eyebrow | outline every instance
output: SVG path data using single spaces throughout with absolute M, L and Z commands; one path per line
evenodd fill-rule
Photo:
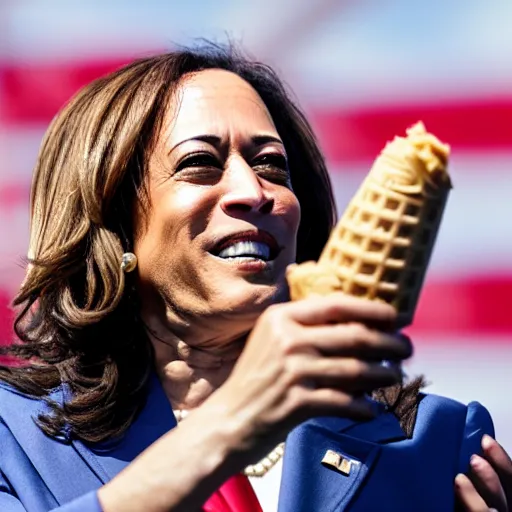
M 191 141 L 198 141 L 207 143 L 217 147 L 221 145 L 223 141 L 221 137 L 211 134 L 202 134 L 204 135 L 199 135 L 189 138 L 183 140 L 174 145 L 169 151 L 168 154 L 172 153 L 176 148 L 185 143 Z M 260 146 L 271 143 L 277 143 L 284 146 L 283 142 L 280 138 L 270 135 L 264 134 L 266 135 L 254 135 L 251 139 L 252 144 L 256 146 Z

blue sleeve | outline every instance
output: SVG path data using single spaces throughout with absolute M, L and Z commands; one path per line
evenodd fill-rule
M 102 512 L 96 491 L 92 491 L 60 507 L 52 509 L 47 512 Z M 3 512 L 27 512 L 27 510 L 16 497 L 5 492 L 0 492 L 0 510 Z
M 53 510 L 53 512 L 103 512 L 99 502 L 98 498 L 97 491 L 92 491 L 64 505 Z
M 57 508 L 48 508 L 48 512 L 103 512 L 98 499 L 97 491 L 92 491 Z M 27 510 L 17 497 L 13 494 L 9 484 L 4 478 L 0 471 L 0 512 L 27 512 Z
M 486 408 L 477 402 L 471 402 L 468 406 L 459 459 L 459 467 L 458 472 L 463 473 L 467 473 L 469 469 L 469 463 L 470 459 L 473 454 L 481 454 L 482 450 L 481 445 L 481 439 L 485 433 L 494 438 L 494 427 L 492 419 Z

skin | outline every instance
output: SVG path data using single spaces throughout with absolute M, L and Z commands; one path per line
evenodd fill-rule
M 291 188 L 285 150 L 269 113 L 254 89 L 235 75 L 222 70 L 212 70 L 190 76 L 184 83 L 169 114 L 165 132 L 159 141 L 150 166 L 149 187 L 151 210 L 147 220 L 140 211 L 135 215 L 137 237 L 134 248 L 138 261 L 139 288 L 144 306 L 142 315 L 150 331 L 157 356 L 157 368 L 174 408 L 189 409 L 197 406 L 226 379 L 243 348 L 246 336 L 259 316 L 269 305 L 286 299 L 285 267 L 295 260 L 296 236 L 300 219 L 300 206 Z M 264 269 L 251 269 L 216 258 L 208 250 L 223 236 L 247 231 L 266 230 L 278 241 L 281 250 L 275 261 Z
M 295 260 L 297 231 L 300 220 L 300 206 L 290 186 L 286 152 L 265 105 L 251 86 L 233 73 L 209 69 L 185 78 L 172 105 L 152 158 L 149 173 L 150 208 L 147 218 L 142 210 L 135 209 L 135 253 L 138 259 L 138 288 L 143 306 L 141 313 L 156 353 L 156 368 L 172 408 L 193 410 L 179 428 L 170 430 L 97 493 L 104 512 L 144 510 L 150 512 L 199 510 L 208 497 L 231 475 L 259 459 L 284 438 L 291 428 L 309 417 L 334 414 L 365 420 L 373 417 L 373 409 L 363 394 L 398 381 L 400 376 L 396 369 L 383 367 L 377 362 L 382 359 L 399 361 L 412 355 L 408 340 L 391 335 L 396 314 L 390 306 L 337 294 L 289 303 L 285 275 L 286 266 Z M 269 232 L 277 241 L 280 253 L 271 264 L 225 262 L 211 254 L 216 244 L 224 235 L 257 230 Z
M 512 510 L 512 460 L 500 444 L 487 435 L 482 438 L 482 455 L 473 455 L 470 464 L 470 470 L 468 475 L 458 474 L 455 481 L 455 490 L 458 501 L 464 511 L 471 512 L 483 512 L 490 511 L 507 512 Z

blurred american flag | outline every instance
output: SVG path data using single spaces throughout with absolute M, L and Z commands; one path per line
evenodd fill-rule
M 0 14 L 0 341 L 12 338 L 8 303 L 23 275 L 22 257 L 26 254 L 28 227 L 28 202 L 31 173 L 43 132 L 59 108 L 80 86 L 138 56 L 144 56 L 202 36 L 224 41 L 226 33 L 244 45 L 252 54 L 276 67 L 292 88 L 312 120 L 327 156 L 341 212 L 385 142 L 418 120 L 452 147 L 451 171 L 454 185 L 414 325 L 409 331 L 417 348 L 408 372 L 425 372 L 432 383 L 430 390 L 465 401 L 476 399 L 484 403 L 494 416 L 499 439 L 512 451 L 512 412 L 506 392 L 512 385 L 512 154 L 512 3 L 508 0 L 468 0 L 464 2 L 391 0 L 382 1 L 316 0 L 240 2 L 233 0 L 172 2 L 160 0 L 134 1 L 2 0 Z

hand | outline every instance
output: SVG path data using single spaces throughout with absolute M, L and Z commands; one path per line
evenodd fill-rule
M 493 439 L 489 436 L 485 435 L 482 439 L 483 456 L 474 455 L 471 459 L 469 475 L 458 474 L 455 480 L 455 489 L 457 498 L 465 511 L 470 512 L 480 512 L 489 511 L 508 512 L 512 511 L 512 460 L 503 448 Z
M 227 381 L 211 398 L 220 410 L 227 411 L 223 419 L 226 425 L 237 425 L 239 437 L 238 449 L 257 458 L 281 441 L 292 428 L 309 417 L 334 414 L 357 419 L 370 419 L 374 413 L 366 394 L 377 388 L 393 385 L 402 378 L 398 368 L 381 366 L 381 360 L 399 361 L 410 356 L 412 352 L 411 343 L 400 336 L 389 334 L 396 318 L 396 311 L 387 304 L 355 298 L 341 293 L 334 293 L 270 307 L 262 314 L 248 339 L 244 350 Z
M 394 309 L 387 304 L 367 301 L 337 293 L 329 296 L 312 298 L 270 307 L 261 315 L 247 340 L 246 345 L 226 382 L 188 416 L 182 427 L 172 429 L 149 447 L 118 475 L 97 492 L 104 511 L 130 511 L 199 510 L 207 498 L 229 477 L 249 463 L 259 460 L 284 439 L 289 430 L 306 418 L 324 414 L 336 414 L 358 419 L 372 418 L 373 411 L 364 395 L 377 388 L 394 384 L 401 379 L 400 369 L 381 366 L 381 360 L 398 361 L 410 356 L 412 349 L 408 340 L 387 333 L 393 329 L 396 316 Z

